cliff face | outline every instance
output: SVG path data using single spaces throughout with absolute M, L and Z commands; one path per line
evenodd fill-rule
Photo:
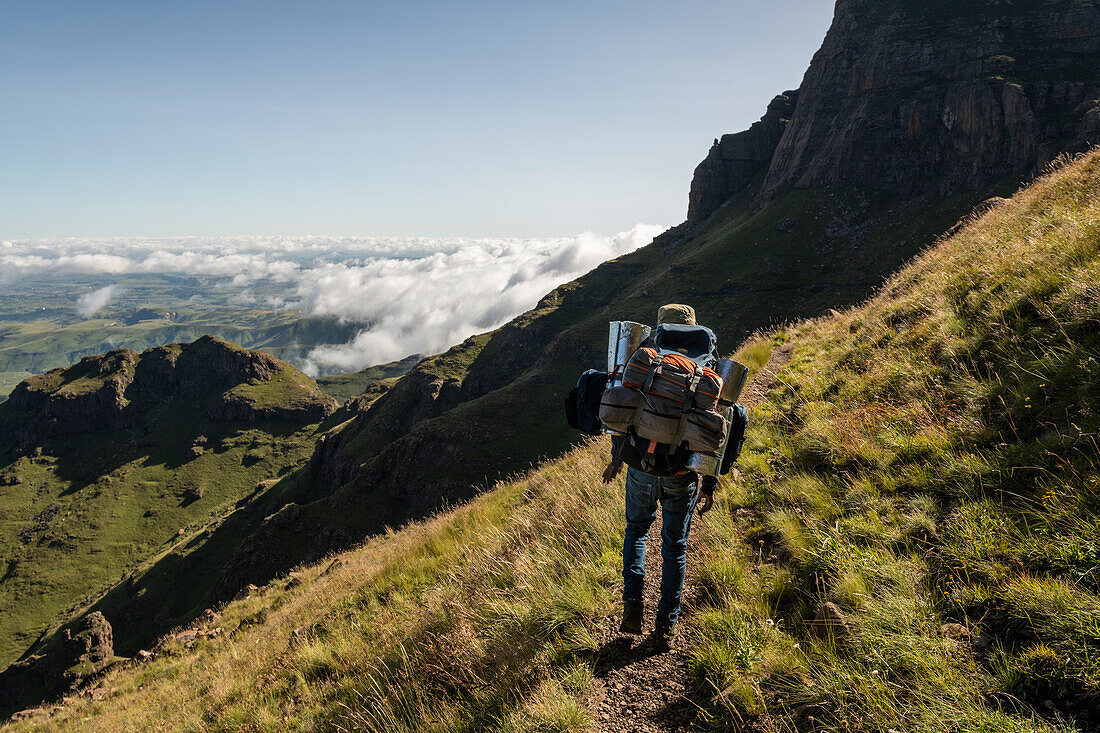
M 693 223 L 705 220 L 730 198 L 748 186 L 756 175 L 771 162 L 791 118 L 798 98 L 798 91 L 787 91 L 775 98 L 770 104 L 764 117 L 748 130 L 740 133 L 723 135 L 720 140 L 716 140 L 707 156 L 695 170 L 689 195 L 688 221 Z
M 1091 0 L 973 0 L 963 3 L 940 0 L 839 0 L 832 27 L 805 76 L 797 95 L 783 95 L 795 102 L 792 109 L 769 114 L 748 132 L 724 137 L 695 172 L 688 221 L 702 221 L 745 185 L 758 169 L 767 170 L 756 204 L 772 199 L 784 186 L 810 188 L 841 184 L 856 184 L 906 195 L 930 192 L 945 196 L 964 190 L 976 191 L 1005 176 L 1030 176 L 1062 152 L 1079 152 L 1100 141 L 1100 4 Z M 764 163 L 757 163 L 777 129 L 782 133 Z
M 1032 173 L 1063 151 L 1081 151 L 1092 139 L 1100 94 L 1100 3 L 1071 0 L 1033 0 L 1013 3 L 982 0 L 967 3 L 917 2 L 910 0 L 840 0 L 833 26 L 805 76 L 798 104 L 769 169 L 763 188 L 767 196 L 784 184 L 805 187 L 848 182 L 907 193 L 929 190 L 945 195 L 961 189 L 977 189 L 1000 176 Z

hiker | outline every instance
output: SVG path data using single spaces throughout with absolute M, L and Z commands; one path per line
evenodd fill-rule
M 655 644 L 659 651 L 669 651 L 675 637 L 685 576 L 687 543 L 695 508 L 703 515 L 713 507 L 713 493 L 719 480 L 713 474 L 701 477 L 686 467 L 689 452 L 683 446 L 666 453 L 647 457 L 648 472 L 630 465 L 626 478 L 625 503 L 626 528 L 623 552 L 624 612 L 619 632 L 638 635 L 642 633 L 646 541 L 648 532 L 656 517 L 659 504 L 662 512 L 662 551 L 661 598 L 656 611 Z M 695 309 L 685 305 L 671 304 L 659 308 L 658 325 L 696 326 Z M 612 436 L 612 460 L 603 473 L 603 483 L 609 483 L 616 478 L 624 462 L 624 452 L 632 449 L 626 436 Z

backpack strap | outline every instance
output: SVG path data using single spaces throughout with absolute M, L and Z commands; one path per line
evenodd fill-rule
M 684 404 L 684 412 L 686 412 L 695 406 L 695 402 L 696 394 L 702 378 L 704 375 L 703 368 L 697 365 L 695 371 L 688 384 L 687 397 Z
M 656 377 L 662 373 L 663 361 L 659 361 L 649 375 L 642 389 L 643 394 L 647 395 L 651 392 L 652 385 Z
M 671 445 L 675 449 L 679 447 L 682 442 L 690 414 L 695 405 L 695 399 L 697 391 L 703 375 L 703 368 L 697 365 L 695 371 L 688 384 L 688 391 L 680 416 L 678 427 Z

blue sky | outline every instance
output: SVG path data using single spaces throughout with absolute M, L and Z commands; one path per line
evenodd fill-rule
M 638 222 L 674 225 L 684 218 L 691 173 L 715 136 L 743 129 L 760 117 L 773 94 L 797 86 L 832 17 L 832 0 L 623 1 L 349 2 L 218 1 L 60 2 L 23 0 L 0 3 L 0 238 L 82 236 L 277 234 L 476 236 L 547 236 L 627 230 Z

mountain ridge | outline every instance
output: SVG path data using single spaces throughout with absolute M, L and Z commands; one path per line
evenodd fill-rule
M 134 414 L 151 409 L 157 403 L 173 397 L 193 398 L 221 387 L 229 387 L 206 412 L 215 421 L 258 421 L 266 419 L 289 419 L 322 420 L 336 409 L 336 401 L 318 392 L 315 384 L 296 369 L 261 351 L 248 351 L 209 335 L 189 344 L 171 344 L 146 350 L 140 355 L 128 349 L 118 349 L 99 356 L 86 357 L 71 367 L 55 369 L 23 381 L 14 389 L 0 412 L 6 431 L 0 433 L 0 439 L 13 441 L 17 451 L 43 440 L 93 431 L 126 427 L 132 423 Z M 278 400 L 257 401 L 247 387 L 285 377 L 285 387 Z
M 0 408 L 0 558 L 0 654 L 5 665 L 19 656 L 21 661 L 0 672 L 0 708 L 9 708 L 23 695 L 42 695 L 86 676 L 92 669 L 77 659 L 85 656 L 96 668 L 112 662 L 115 648 L 129 650 L 132 624 L 154 628 L 169 623 L 174 609 L 159 605 L 127 619 L 111 612 L 87 614 L 87 605 L 110 588 L 133 589 L 134 573 L 180 543 L 202 541 L 203 533 L 242 500 L 246 502 L 307 458 L 312 434 L 336 408 L 336 401 L 322 394 L 308 376 L 271 356 L 208 337 L 189 344 L 172 344 L 137 353 L 122 348 L 24 381 Z M 171 586 L 167 591 L 184 600 L 187 586 Z M 96 639 L 111 639 L 104 653 Z

